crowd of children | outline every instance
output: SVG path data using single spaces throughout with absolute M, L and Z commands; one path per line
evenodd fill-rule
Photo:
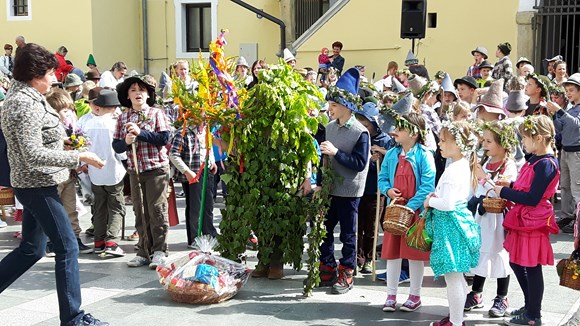
M 424 219 L 426 234 L 433 240 L 430 252 L 408 246 L 405 236 L 384 232 L 379 256 L 386 261 L 386 300 L 382 308 L 386 312 L 400 311 L 412 312 L 420 308 L 425 262 L 429 262 L 435 277 L 445 277 L 449 307 L 449 316 L 431 324 L 438 326 L 464 325 L 463 311 L 484 307 L 482 294 L 486 278 L 497 278 L 497 292 L 489 311 L 490 317 L 510 316 L 507 325 L 540 325 L 543 284 L 542 266 L 555 263 L 549 235 L 575 223 L 574 209 L 580 198 L 579 178 L 580 121 L 580 74 L 566 75 L 564 62 L 558 60 L 552 69 L 554 81 L 529 71 L 530 62 L 523 59 L 516 65 L 525 77 L 514 75 L 509 56 L 512 47 L 507 43 L 498 44 L 496 54 L 500 62 L 494 66 L 487 61 L 487 50 L 480 46 L 471 52 L 475 59 L 466 76 L 452 80 L 448 73 L 438 72 L 431 82 L 426 69 L 412 56 L 405 60 L 408 68 L 400 70 L 395 62 L 389 63 L 387 75 L 376 83 L 366 81 L 362 73 L 364 66 L 343 70 L 342 43 L 334 42 L 332 57 L 324 47 L 318 59 L 321 89 L 327 101 L 311 111 L 326 117 L 330 122 L 321 124 L 316 135 L 322 155 L 328 156 L 336 176 L 325 224 L 327 235 L 320 247 L 320 286 L 331 286 L 333 294 L 344 294 L 353 288 L 357 270 L 364 274 L 372 271 L 376 224 L 375 211 L 379 208 L 381 219 L 391 203 L 404 206 L 414 213 L 408 226 Z M 124 77 L 126 67 L 121 61 L 101 75 L 100 88 L 92 80 L 82 83 L 71 75 L 64 81 L 69 90 L 53 89 L 46 97 L 48 104 L 57 111 L 70 136 L 80 129 L 92 140 L 86 148 L 106 162 L 102 169 L 84 166 L 70 172 L 70 177 L 58 189 L 78 241 L 80 251 L 125 256 L 118 244 L 121 223 L 125 215 L 123 192 L 125 174 L 129 176 L 138 242 L 136 256 L 127 263 L 130 267 L 148 266 L 154 269 L 167 254 L 168 214 L 168 187 L 171 165 L 175 170 L 175 180 L 181 183 L 186 197 L 185 221 L 188 246 L 192 244 L 200 228 L 202 234 L 217 236 L 212 213 L 219 175 L 227 164 L 225 146 L 205 149 L 205 128 L 190 125 L 182 132 L 175 132 L 176 109 L 171 104 L 159 105 L 155 97 L 171 95 L 171 80 L 165 80 L 158 90 L 151 76 Z M 94 227 L 94 247 L 90 248 L 80 241 L 75 184 L 79 171 L 87 179 L 92 199 L 92 220 Z M 256 61 L 250 71 L 246 59 L 239 57 L 234 78 L 240 87 L 251 88 L 260 81 L 257 72 L 268 67 L 262 60 Z M 510 311 L 507 299 L 510 277 L 514 274 L 525 297 L 525 307 Z M 195 92 L 198 83 L 190 78 L 188 61 L 177 61 L 172 70 L 187 86 L 188 91 Z M 410 278 L 409 295 L 401 306 L 396 303 L 402 268 Z M 486 197 L 505 198 L 508 204 L 502 212 L 488 212 L 484 203 Z M 208 153 L 209 177 L 205 197 L 197 174 Z M 562 192 L 562 219 L 557 220 L 550 200 L 555 194 L 559 184 Z M 334 255 L 334 228 L 340 223 L 341 258 L 337 261 Z M 315 69 L 296 70 L 312 83 L 318 81 Z M 284 52 L 284 62 L 295 67 L 298 59 L 287 48 Z M 198 225 L 201 198 L 206 198 L 203 225 Z M 474 274 L 471 291 L 467 291 L 466 273 Z M 561 96 L 550 99 L 550 93 Z

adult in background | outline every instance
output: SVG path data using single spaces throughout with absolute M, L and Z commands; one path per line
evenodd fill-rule
M 554 79 L 555 75 L 554 67 L 553 64 L 557 61 L 562 61 L 563 59 L 564 58 L 560 55 L 556 55 L 555 57 L 543 59 L 547 62 L 547 69 L 548 73 L 547 76 L 550 80 Z
M 0 58 L 0 69 L 1 73 L 10 78 L 12 78 L 13 62 L 12 54 L 13 48 L 11 44 L 6 44 L 4 45 L 5 55 L 1 57 Z
M 471 53 L 474 59 L 474 64 L 469 67 L 466 75 L 472 77 L 476 79 L 480 79 L 481 78 L 480 67 L 483 61 L 488 59 L 488 52 L 486 48 L 482 47 L 476 47 L 475 49 L 471 51 Z
M 17 46 L 15 53 L 16 56 L 19 52 L 19 49 L 25 46 L 26 44 L 24 36 L 20 36 L 22 35 L 15 37 L 15 43 Z
M 331 62 L 330 67 L 335 68 L 337 72 L 337 77 L 341 77 L 340 76 L 344 67 L 345 59 L 341 56 L 341 52 L 343 48 L 343 44 L 339 41 L 337 41 L 332 44 L 333 55 L 329 58 Z
M 66 61 L 65 56 L 67 55 L 68 51 L 66 47 L 62 46 L 60 46 L 55 54 L 56 57 L 58 61 L 58 66 L 55 71 L 55 75 L 58 81 L 61 82 L 65 82 L 67 76 L 71 71 L 72 73 L 73 68 L 72 64 L 68 64 Z
M 507 85 L 508 80 L 513 76 L 513 65 L 509 57 L 510 52 L 511 54 L 512 47 L 510 43 L 506 42 L 498 44 L 496 52 L 496 57 L 499 59 L 494 66 L 492 73 L 492 78 L 496 80 L 502 78 L 500 79 L 504 79 L 504 85 Z
M 69 169 L 77 168 L 79 161 L 100 168 L 105 164 L 94 153 L 64 150 L 65 131 L 56 112 L 47 104 L 44 96 L 50 89 L 55 79 L 55 70 L 58 66 L 58 62 L 53 54 L 37 44 L 30 43 L 21 48 L 16 58 L 13 72 L 14 80 L 0 114 L 0 126 L 6 138 L 11 172 L 10 176 L 15 195 L 24 207 L 24 213 L 22 227 L 22 243 L 0 262 L 0 292 L 2 292 L 45 255 L 47 236 L 52 241 L 56 255 L 55 262 L 55 275 L 61 325 L 88 325 L 105 326 L 110 324 L 98 320 L 81 310 L 81 296 L 78 260 L 79 250 L 76 238 L 61 200 L 58 195 L 57 186 L 69 178 Z
M 109 87 L 116 90 L 116 86 L 124 81 L 124 77 L 127 72 L 127 67 L 124 62 L 116 62 L 111 69 L 102 73 L 100 77 L 100 80 L 97 86 L 104 88 Z

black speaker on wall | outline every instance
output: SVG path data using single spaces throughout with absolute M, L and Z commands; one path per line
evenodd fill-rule
M 401 27 L 400 37 L 403 39 L 421 39 L 425 37 L 426 24 L 427 4 L 427 0 L 402 0 Z

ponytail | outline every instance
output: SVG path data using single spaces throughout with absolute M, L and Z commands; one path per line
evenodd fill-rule
M 477 156 L 476 152 L 472 152 L 470 160 L 471 178 L 471 183 L 472 189 L 475 191 L 477 189 L 478 183 L 477 172 L 476 174 L 478 163 Z

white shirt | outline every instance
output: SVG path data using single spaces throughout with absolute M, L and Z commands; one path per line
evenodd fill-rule
M 101 170 L 91 166 L 88 167 L 89 176 L 92 183 L 99 186 L 107 185 L 108 186 L 115 185 L 122 181 L 126 173 L 126 171 L 122 164 L 119 156 L 114 151 L 112 145 L 114 132 L 118 121 L 111 114 L 107 114 L 102 116 L 95 116 L 88 118 L 84 122 L 84 131 L 90 139 L 91 144 L 89 150 L 99 156 L 106 163 Z
M 101 74 L 100 80 L 98 84 L 99 87 L 109 87 L 113 89 L 113 90 L 116 89 L 117 84 L 119 84 L 123 82 L 124 78 L 116 79 L 112 72 L 109 69 Z
M 453 211 L 458 203 L 466 203 L 472 193 L 471 183 L 472 179 L 471 171 L 468 160 L 464 158 L 451 163 L 444 171 L 436 187 L 434 196 L 430 197 L 429 206 L 442 211 Z

